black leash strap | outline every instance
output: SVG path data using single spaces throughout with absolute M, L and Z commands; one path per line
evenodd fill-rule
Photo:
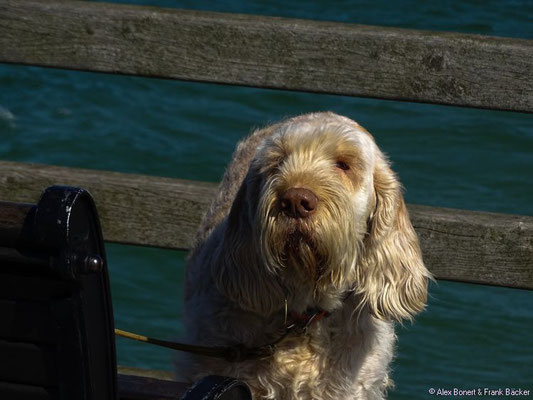
M 290 334 L 294 326 L 290 326 L 282 337 L 273 343 L 253 348 L 249 348 L 243 345 L 207 347 L 180 343 L 162 340 L 141 335 L 125 331 L 119 329 L 115 329 L 115 334 L 119 336 L 172 349 L 215 358 L 222 358 L 230 362 L 239 362 L 252 359 L 258 359 L 270 357 L 274 354 L 276 347 Z
M 240 344 L 232 346 L 219 346 L 211 347 L 186 344 L 153 338 L 125 331 L 119 329 L 115 329 L 115 335 L 176 350 L 182 351 L 215 358 L 222 358 L 230 362 L 239 362 L 254 359 L 268 358 L 274 354 L 277 346 L 284 342 L 288 338 L 291 333 L 301 334 L 305 333 L 311 324 L 325 316 L 330 314 L 319 310 L 313 310 L 313 314 L 306 314 L 305 319 L 295 321 L 294 323 L 286 327 L 285 333 L 278 339 L 275 342 L 257 347 L 249 348 Z

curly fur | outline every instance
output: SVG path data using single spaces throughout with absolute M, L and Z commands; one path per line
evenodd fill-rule
M 409 219 L 399 183 L 387 160 L 366 130 L 350 119 L 331 113 L 314 113 L 293 118 L 257 131 L 239 144 L 214 201 L 201 226 L 187 264 L 186 289 L 186 323 L 190 342 L 209 346 L 239 344 L 254 347 L 273 342 L 284 333 L 284 305 L 287 300 L 290 311 L 300 313 L 313 306 L 328 311 L 332 315 L 313 324 L 305 335 L 294 336 L 282 344 L 271 358 L 232 363 L 206 357 L 187 355 L 177 361 L 179 371 L 191 380 L 207 374 L 219 374 L 239 377 L 249 384 L 256 399 L 383 399 L 392 383 L 388 377 L 395 339 L 393 322 L 411 318 L 425 307 L 429 274 L 423 263 L 417 238 Z M 304 188 L 313 192 L 319 200 L 316 210 L 309 218 L 292 218 L 280 211 L 280 195 L 290 188 Z

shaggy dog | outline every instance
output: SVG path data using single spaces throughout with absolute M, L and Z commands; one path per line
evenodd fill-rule
M 388 162 L 368 132 L 354 121 L 332 113 L 314 113 L 293 118 L 257 131 L 239 144 L 214 201 L 201 226 L 187 265 L 185 298 L 186 308 L 186 325 L 190 342 L 206 346 L 226 346 L 237 345 L 252 349 L 275 343 L 271 355 L 233 362 L 215 358 L 194 355 L 186 356 L 178 362 L 180 372 L 191 379 L 210 374 L 234 376 L 246 381 L 251 388 L 255 399 L 383 399 L 392 383 L 388 376 L 395 341 L 394 321 L 409 320 L 425 306 L 429 274 L 423 263 L 417 238 L 409 219 L 399 183 Z M 288 325 L 299 327 L 286 334 Z

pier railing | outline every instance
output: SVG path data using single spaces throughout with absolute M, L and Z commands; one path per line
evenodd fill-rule
M 78 1 L 50 0 L 5 0 L 0 5 L 0 62 L 110 73 L 378 98 L 533 113 L 533 40 L 502 38 L 468 34 L 422 31 L 250 15 L 243 15 Z M 94 194 L 102 218 L 105 241 L 187 250 L 194 231 L 215 190 L 213 184 L 147 176 L 9 162 L 0 164 L 0 200 L 35 202 L 43 187 L 58 183 L 83 186 Z M 437 278 L 487 284 L 533 289 L 533 217 L 496 214 L 410 205 L 409 210 L 421 240 L 426 263 Z
M 271 17 L 157 8 L 93 2 L 54 0 L 3 0 L 0 5 L 0 62 L 185 80 L 292 90 L 526 112 L 533 111 L 533 41 L 455 33 L 435 32 Z
M 79 186 L 89 190 L 96 200 L 105 240 L 110 242 L 184 250 L 188 249 L 196 229 L 216 190 L 216 184 L 142 175 L 12 162 L 0 161 L 0 192 L 3 201 L 36 202 L 42 188 L 55 184 Z M 430 207 L 417 205 L 408 205 L 413 224 L 420 238 L 425 262 L 436 278 L 483 284 L 533 289 L 533 217 Z

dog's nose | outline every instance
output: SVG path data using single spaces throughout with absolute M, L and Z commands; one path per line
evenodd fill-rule
M 314 212 L 317 206 L 318 199 L 312 191 L 302 188 L 291 188 L 284 192 L 280 199 L 280 203 L 281 209 L 287 216 L 295 218 L 306 218 Z

